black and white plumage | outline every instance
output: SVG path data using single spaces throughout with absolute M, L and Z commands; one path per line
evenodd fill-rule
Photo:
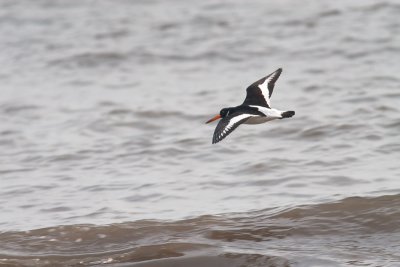
M 240 105 L 235 107 L 223 108 L 220 113 L 205 123 L 209 123 L 218 119 L 222 118 L 219 122 L 214 132 L 212 143 L 214 144 L 222 140 L 241 124 L 258 124 L 277 119 L 288 118 L 294 116 L 295 112 L 293 111 L 282 111 L 271 108 L 270 99 L 273 92 L 274 86 L 282 71 L 281 67 L 272 73 L 262 78 L 250 85 L 247 89 L 247 94 L 244 102 Z

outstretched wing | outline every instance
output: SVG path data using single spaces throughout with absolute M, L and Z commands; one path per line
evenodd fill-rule
M 255 82 L 247 88 L 247 94 L 243 105 L 256 105 L 271 108 L 270 103 L 270 98 L 272 94 L 274 87 L 275 83 L 278 79 L 283 69 L 279 68 L 279 69 Z
M 248 118 L 258 115 L 254 115 L 245 113 L 233 113 L 233 114 L 226 117 L 220 120 L 214 132 L 212 143 L 214 144 L 222 140 L 241 124 L 245 122 Z

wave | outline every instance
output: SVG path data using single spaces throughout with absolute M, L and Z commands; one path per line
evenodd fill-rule
M 391 257 L 392 250 L 396 250 L 395 240 L 399 240 L 400 222 L 400 195 L 386 195 L 372 198 L 360 197 L 351 197 L 339 201 L 313 205 L 305 205 L 288 208 L 275 208 L 243 213 L 225 214 L 212 216 L 208 215 L 179 221 L 167 221 L 145 220 L 106 225 L 67 225 L 20 232 L 4 232 L 0 234 L 0 265 L 19 266 L 27 265 L 46 266 L 66 265 L 71 266 L 90 266 L 98 264 L 112 264 L 112 266 L 297 266 L 292 255 L 301 255 L 306 251 L 321 262 L 322 258 L 336 257 L 333 252 L 321 257 L 321 250 L 315 249 L 315 244 L 321 247 L 330 246 L 331 242 L 343 244 L 350 242 L 357 242 L 354 253 L 366 253 L 373 242 L 382 242 L 386 244 L 381 250 L 387 250 L 380 256 Z M 395 260 L 394 253 L 391 260 Z

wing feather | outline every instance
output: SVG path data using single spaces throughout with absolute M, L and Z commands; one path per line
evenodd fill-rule
M 282 72 L 281 67 L 272 73 L 260 79 L 249 86 L 246 91 L 247 91 L 246 98 L 242 105 L 257 105 L 269 108 L 271 108 L 270 102 L 270 98 L 273 92 L 274 86 L 279 77 Z
M 238 113 L 234 113 L 220 120 L 214 132 L 212 143 L 214 144 L 217 143 L 222 140 L 226 137 L 241 124 L 251 117 L 257 116 L 257 115 Z

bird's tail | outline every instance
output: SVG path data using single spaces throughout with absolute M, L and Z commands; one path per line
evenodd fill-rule
M 282 112 L 281 116 L 283 117 L 281 118 L 289 118 L 295 115 L 295 111 L 284 111 L 286 112 Z

